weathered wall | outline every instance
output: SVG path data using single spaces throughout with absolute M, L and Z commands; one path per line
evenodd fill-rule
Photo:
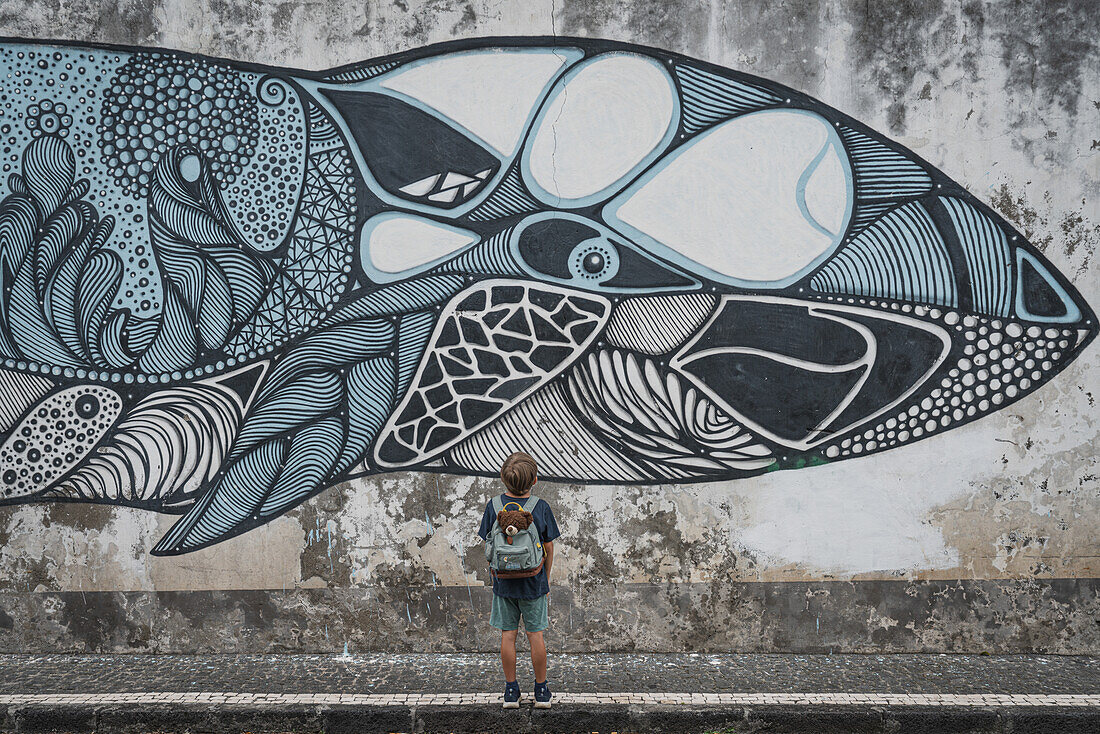
M 552 650 L 1098 651 L 1100 499 L 1095 398 L 1100 352 L 1093 346 L 1047 386 L 1008 408 L 942 435 L 871 457 L 731 482 L 627 488 L 541 484 L 538 492 L 556 507 L 564 536 L 558 544 L 550 639 Z M 1100 238 L 1100 47 L 1100 12 L 1092 2 L 895 3 L 541 2 L 246 3 L 54 3 L 0 1 L 0 30 L 4 35 L 162 46 L 269 64 L 320 69 L 461 36 L 556 34 L 609 37 L 664 48 L 769 78 L 810 94 L 894 138 L 945 172 L 1016 225 L 1094 306 L 1100 302 L 1100 269 L 1093 261 Z M 0 509 L 0 649 L 133 651 L 436 650 L 489 649 L 487 575 L 473 531 L 494 483 L 481 479 L 412 474 L 357 480 L 331 489 L 267 526 L 190 555 L 163 558 L 147 554 L 173 519 L 129 509 L 76 505 L 31 505 Z

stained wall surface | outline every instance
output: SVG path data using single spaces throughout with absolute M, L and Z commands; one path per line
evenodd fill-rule
M 721 482 L 627 486 L 539 483 L 538 493 L 554 505 L 563 532 L 554 569 L 550 646 L 558 650 L 926 651 L 1096 653 L 1100 645 L 1097 557 L 1100 520 L 1097 408 L 1099 351 L 1093 345 L 1048 385 L 999 412 L 911 445 L 833 464 Z M 524 2 L 262 3 L 0 3 L 0 34 L 165 47 L 264 64 L 319 70 L 440 41 L 493 35 L 560 35 L 602 37 L 659 47 L 773 80 L 824 101 L 917 153 L 1011 222 L 1094 307 L 1100 302 L 1100 268 L 1093 262 L 1100 239 L 1100 13 L 1092 3 L 914 3 Z M 443 474 L 397 473 L 346 481 L 259 529 L 203 550 L 167 558 L 148 554 L 175 519 L 135 509 L 77 504 L 0 507 L 0 651 L 222 652 L 490 649 L 488 573 L 474 532 L 495 481 Z

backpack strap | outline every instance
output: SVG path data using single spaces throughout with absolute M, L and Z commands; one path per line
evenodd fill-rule
M 538 497 L 531 495 L 525 502 L 523 506 L 524 511 L 532 514 L 539 501 Z M 541 545 L 541 532 L 537 523 L 533 522 L 531 526 L 535 531 L 536 537 Z
M 492 506 L 494 514 L 495 515 L 499 514 L 503 509 L 503 503 L 500 495 L 495 495 L 492 501 Z

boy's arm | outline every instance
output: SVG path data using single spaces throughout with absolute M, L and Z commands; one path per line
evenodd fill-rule
M 547 576 L 547 580 L 549 583 L 549 579 L 553 562 L 554 554 L 554 545 L 553 541 L 543 543 L 544 553 L 545 554 L 544 563 Z
M 482 541 L 486 540 L 489 533 L 492 529 L 492 523 L 491 504 L 490 502 L 483 513 L 482 521 L 478 531 L 478 536 Z

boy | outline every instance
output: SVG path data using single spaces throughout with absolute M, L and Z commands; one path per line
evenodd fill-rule
M 516 678 L 516 641 L 519 622 L 522 617 L 530 648 L 535 677 L 535 708 L 550 708 L 551 695 L 547 683 L 547 658 L 543 632 L 548 626 L 548 580 L 554 557 L 553 541 L 561 535 L 552 511 L 547 501 L 540 499 L 531 512 L 543 547 L 544 563 L 538 574 L 527 578 L 505 579 L 494 578 L 490 625 L 501 630 L 501 661 L 506 681 L 503 708 L 519 708 L 520 691 Z M 525 502 L 530 496 L 530 491 L 537 481 L 536 461 L 526 453 L 516 452 L 506 459 L 501 470 L 501 478 L 507 491 L 500 497 L 503 504 Z M 487 504 L 478 534 L 485 541 L 497 520 L 491 499 Z

